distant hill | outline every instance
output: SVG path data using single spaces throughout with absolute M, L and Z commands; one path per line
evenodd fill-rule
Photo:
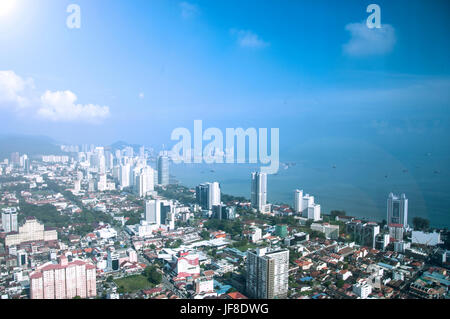
M 26 154 L 30 156 L 43 155 L 57 155 L 68 154 L 61 151 L 60 147 L 57 142 L 50 138 L 45 136 L 38 136 L 16 135 L 0 135 L 0 160 L 7 158 L 9 159 L 12 152 L 18 152 L 21 154 Z
M 135 144 L 130 144 L 124 141 L 118 141 L 110 145 L 111 149 L 114 150 L 121 150 L 125 148 L 126 147 L 132 147 L 134 152 L 139 152 L 139 147 L 140 149 L 141 145 Z

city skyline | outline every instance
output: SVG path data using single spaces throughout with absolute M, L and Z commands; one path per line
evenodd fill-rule
M 282 298 L 296 309 L 304 300 L 329 299 L 351 300 L 422 299 L 450 299 L 450 60 L 450 2 L 446 0 L 345 0 L 243 0 L 0 0 L 0 284 L 0 299 L 121 299 L 170 300 L 170 307 L 161 303 L 166 316 L 187 314 L 210 317 L 236 315 L 276 315 Z

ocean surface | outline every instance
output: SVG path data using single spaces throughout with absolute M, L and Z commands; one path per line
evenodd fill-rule
M 409 201 L 409 223 L 412 224 L 413 217 L 418 216 L 429 219 L 432 227 L 448 227 L 450 223 L 450 154 L 440 148 L 432 148 L 433 152 L 425 152 L 426 147 L 408 149 L 404 147 L 395 148 L 382 147 L 378 144 L 345 139 L 322 139 L 299 144 L 293 148 L 280 148 L 280 161 L 296 164 L 286 169 L 281 166 L 277 175 L 268 175 L 268 201 L 272 203 L 285 203 L 293 205 L 294 189 L 302 189 L 315 197 L 315 202 L 320 204 L 323 212 L 328 213 L 332 210 L 345 210 L 349 216 L 363 217 L 371 220 L 380 221 L 386 218 L 386 208 L 387 198 L 390 192 L 396 194 L 405 193 Z M 202 182 L 219 181 L 223 193 L 250 198 L 250 173 L 260 167 L 256 164 L 171 164 L 170 172 L 181 184 L 192 187 Z

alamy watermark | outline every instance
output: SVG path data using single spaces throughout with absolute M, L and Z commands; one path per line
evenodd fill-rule
M 367 13 L 371 13 L 371 14 L 367 19 L 366 24 L 369 29 L 377 28 L 381 28 L 381 9 L 379 5 L 375 4 L 371 4 L 366 8 Z
M 77 4 L 71 4 L 67 6 L 66 12 L 71 14 L 67 17 L 66 24 L 69 29 L 80 29 L 81 27 L 81 9 L 79 5 Z
M 184 128 L 178 128 L 174 129 L 171 135 L 171 140 L 179 142 L 172 147 L 171 155 L 173 162 L 177 164 L 182 163 L 208 163 L 206 164 L 221 163 L 233 164 L 236 163 L 252 163 L 261 165 L 261 172 L 269 174 L 274 174 L 278 172 L 279 166 L 279 128 L 270 128 L 270 153 L 269 155 L 268 143 L 269 137 L 267 128 L 249 128 L 245 130 L 242 128 L 226 128 L 224 135 L 220 128 L 208 128 L 203 132 L 203 124 L 202 120 L 194 120 L 193 140 L 190 129 Z M 205 146 L 203 144 L 204 140 L 208 142 Z

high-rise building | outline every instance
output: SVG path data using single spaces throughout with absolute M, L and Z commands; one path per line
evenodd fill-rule
M 148 166 L 145 166 L 137 170 L 137 174 L 136 172 L 135 190 L 139 197 L 145 197 L 148 193 L 154 191 L 154 179 L 153 172 L 154 172 L 152 168 Z
M 374 222 L 370 222 L 364 223 L 359 220 L 353 220 L 346 223 L 346 232 L 353 235 L 354 241 L 363 246 L 367 246 L 375 249 L 376 243 L 376 237 L 380 232 L 380 228 L 378 224 Z
M 75 179 L 74 184 L 74 191 L 75 193 L 79 193 L 81 190 L 81 180 L 79 179 Z
M 297 213 L 301 213 L 303 210 L 303 205 L 302 207 L 303 201 L 303 190 L 298 190 L 298 189 L 294 191 L 294 211 Z
M 317 221 L 321 220 L 321 206 L 318 204 L 316 204 L 314 203 L 307 208 L 307 218 L 314 221 Z
M 118 252 L 116 251 L 114 247 L 109 247 L 107 257 L 107 269 L 110 271 L 115 271 L 119 270 L 120 266 L 119 262 L 120 256 Z
M 262 213 L 270 213 L 270 205 L 267 205 L 267 174 L 260 172 L 251 172 L 251 201 L 252 207 L 256 209 Z
M 209 209 L 209 196 L 208 194 L 209 188 L 207 183 L 203 183 L 205 184 L 201 184 L 196 187 L 196 199 L 198 204 L 204 209 Z
M 163 186 L 169 184 L 169 157 L 165 155 L 162 155 L 158 157 L 158 184 Z
M 125 188 L 130 186 L 130 180 L 131 166 L 129 165 L 130 164 L 120 165 L 119 181 L 121 189 Z
M 37 268 L 30 276 L 30 299 L 71 299 L 77 296 L 84 298 L 96 297 L 96 266 L 78 259 L 68 263 L 66 256 L 61 256 L 59 264 L 55 264 L 49 262 Z
M 15 167 L 16 167 L 20 165 L 20 156 L 18 152 L 13 152 L 11 155 L 11 164 Z
M 289 249 L 280 249 L 271 251 L 266 248 L 259 248 L 254 251 L 249 251 L 247 255 L 246 267 L 247 271 L 246 285 L 247 293 L 251 298 L 262 299 L 287 298 L 288 288 L 289 254 Z
M 150 224 L 155 224 L 160 225 L 161 223 L 161 201 L 158 199 L 154 200 L 147 200 L 145 204 L 145 221 Z
M 160 216 L 161 224 L 166 224 L 166 221 L 171 218 L 172 207 L 169 201 L 161 201 L 160 204 Z
M 97 187 L 96 187 L 98 191 L 105 191 L 107 188 L 107 178 L 106 174 L 100 174 L 97 181 Z
M 397 196 L 390 192 L 387 202 L 387 224 L 390 225 L 392 224 L 397 225 L 402 225 L 403 228 L 408 228 L 408 223 L 407 221 L 408 217 L 408 200 L 405 195 L 406 194 L 401 194 L 401 196 Z
M 196 197 L 199 204 L 203 209 L 212 210 L 213 206 L 220 205 L 221 201 L 221 194 L 220 185 L 217 181 L 212 183 L 207 183 L 201 184 L 196 187 Z
M 7 208 L 2 210 L 2 226 L 4 230 L 6 233 L 13 232 L 17 232 L 18 230 L 18 214 L 16 209 L 14 208 Z
M 210 208 L 208 209 L 212 209 L 212 206 L 217 205 L 219 205 L 221 202 L 221 193 L 220 186 L 218 182 L 214 182 L 212 183 L 208 183 L 208 205 Z

